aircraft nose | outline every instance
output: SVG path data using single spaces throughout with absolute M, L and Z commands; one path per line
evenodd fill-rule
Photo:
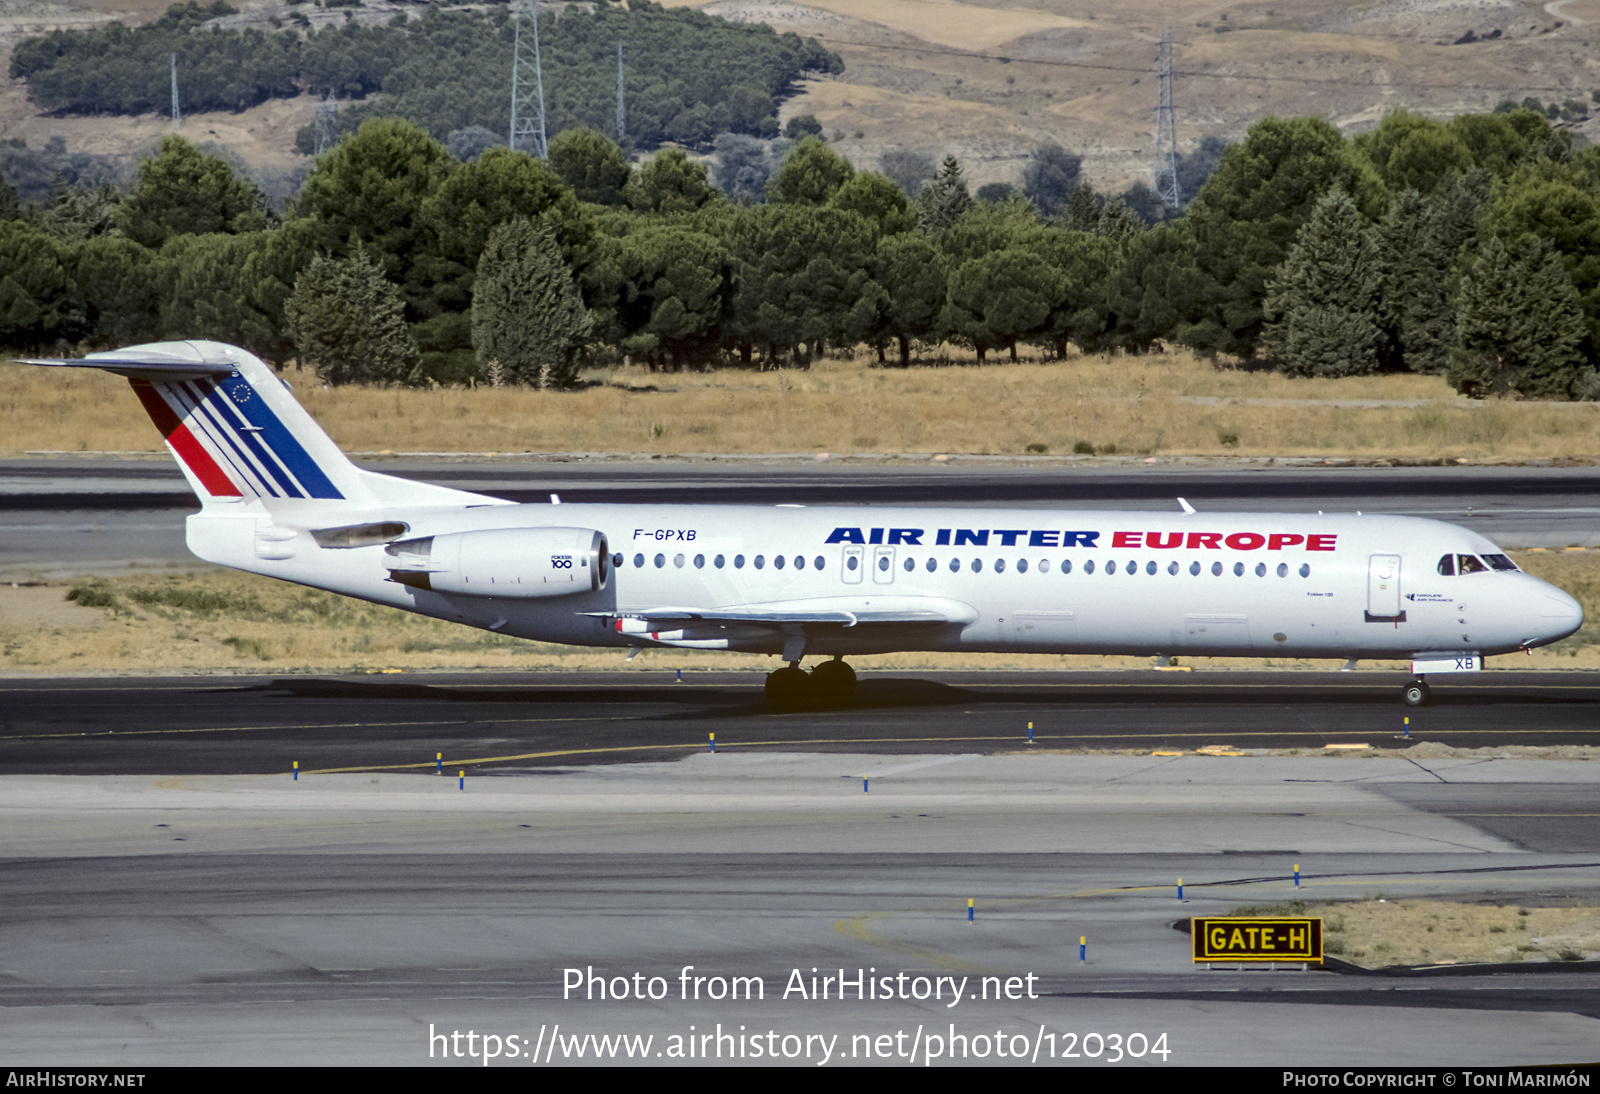
M 1541 643 L 1555 642 L 1576 632 L 1584 621 L 1584 610 L 1577 600 L 1559 589 L 1550 589 L 1543 597 L 1540 611 Z

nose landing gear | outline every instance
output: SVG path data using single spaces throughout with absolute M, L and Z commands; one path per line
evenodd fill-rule
M 1409 681 L 1402 690 L 1402 700 L 1408 706 L 1415 707 L 1426 706 L 1429 702 L 1431 693 L 1429 686 L 1419 677 Z

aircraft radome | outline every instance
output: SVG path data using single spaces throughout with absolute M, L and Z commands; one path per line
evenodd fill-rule
M 207 561 L 513 636 L 574 645 L 739 650 L 781 655 L 787 665 L 767 675 L 766 695 L 777 709 L 846 702 L 856 686 L 846 655 L 908 650 L 1409 659 L 1414 673 L 1402 696 L 1412 706 L 1428 701 L 1427 674 L 1479 670 L 1483 658 L 1549 644 L 1577 631 L 1584 613 L 1572 596 L 1523 572 L 1489 539 L 1447 523 L 1398 516 L 1184 512 L 604 504 L 523 504 L 374 473 L 351 464 L 269 368 L 249 352 L 213 341 L 154 343 L 39 365 L 99 368 L 127 377 L 202 503 L 187 521 L 188 548 Z M 823 658 L 809 675 L 799 667 L 805 657 Z

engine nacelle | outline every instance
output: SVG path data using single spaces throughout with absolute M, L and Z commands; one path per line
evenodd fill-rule
M 606 586 L 609 576 L 609 550 L 604 534 L 592 529 L 561 527 L 468 531 L 393 542 L 386 547 L 390 579 L 410 587 L 447 593 L 489 597 L 528 598 L 556 597 L 598 591 Z

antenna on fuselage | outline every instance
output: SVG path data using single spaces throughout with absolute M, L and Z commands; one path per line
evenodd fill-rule
M 1198 511 L 1188 503 L 1186 499 L 1178 496 L 1177 500 L 1183 511 L 1188 515 L 1193 515 Z

